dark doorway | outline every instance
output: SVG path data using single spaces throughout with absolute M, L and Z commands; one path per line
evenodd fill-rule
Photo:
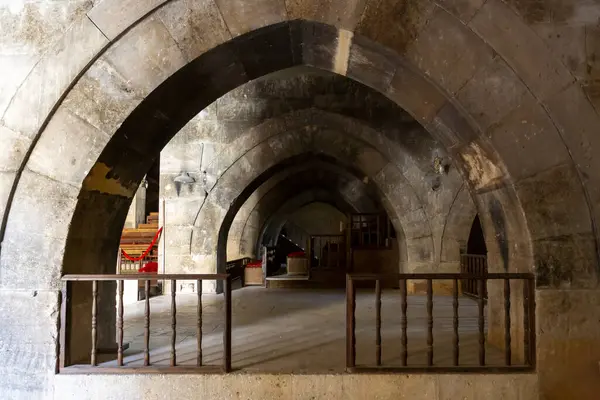
M 470 234 L 468 239 L 467 248 L 467 254 L 482 255 L 487 255 L 487 250 L 484 237 L 482 228 L 479 216 L 477 214 L 471 226 Z

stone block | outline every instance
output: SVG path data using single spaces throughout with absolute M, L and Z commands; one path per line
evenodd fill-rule
M 24 1 L 19 2 L 3 3 L 0 12 L 0 19 L 2 19 L 2 26 L 0 26 L 0 46 L 3 54 L 35 54 L 39 55 L 43 53 L 56 43 L 70 26 L 86 20 L 85 13 L 92 7 L 92 2 L 85 0 L 75 0 L 67 2 L 54 2 L 44 3 Z
M 203 203 L 204 197 L 180 198 L 170 198 L 165 200 L 165 224 L 172 225 L 182 225 L 193 224 L 194 221 Z
M 338 47 L 339 31 L 332 26 L 306 21 L 290 21 L 292 47 L 294 58 L 296 64 L 313 67 L 327 71 L 335 71 L 335 59 Z
M 61 107 L 57 111 L 52 119 L 42 134 L 33 151 L 28 163 L 28 168 L 35 172 L 49 177 L 57 181 L 69 184 L 75 187 L 79 187 L 97 160 L 100 154 L 109 140 L 109 136 L 65 109 Z M 56 162 L 58 156 L 63 162 Z
M 4 124 L 11 129 L 31 138 L 36 134 L 41 124 L 64 92 L 80 72 L 90 61 L 108 42 L 106 38 L 94 25 L 89 19 L 84 18 L 72 25 L 57 44 L 38 62 L 22 84 L 5 113 L 3 119 Z M 22 118 L 25 114 L 29 118 Z
M 86 14 L 93 22 L 110 40 L 114 40 L 128 28 L 147 14 L 167 1 L 167 0 L 106 0 L 96 3 L 93 8 Z
M 543 100 L 558 92 L 574 79 L 565 67 L 555 58 L 539 36 L 503 2 L 499 0 L 492 0 L 486 2 L 468 25 L 498 52 L 503 59 L 513 68 L 518 75 L 537 98 Z
M 431 226 L 427 223 L 423 223 L 423 221 L 428 221 L 428 217 L 425 213 L 423 209 L 417 209 L 410 212 L 403 210 L 397 210 L 403 229 L 406 239 L 409 240 L 432 236 Z
M 79 117 L 91 125 L 111 136 L 143 99 L 142 93 L 134 88 L 129 81 L 116 70 L 104 56 L 96 60 L 68 93 L 61 106 Z
M 566 164 L 541 172 L 530 178 L 521 180 L 516 187 L 519 198 L 528 221 L 529 230 L 533 238 L 553 237 L 575 233 L 590 232 L 592 225 L 590 219 L 590 210 L 588 205 L 576 171 L 572 165 Z
M 197 231 L 199 229 L 191 227 L 193 225 L 176 225 L 170 224 L 165 227 L 162 240 L 164 241 L 165 251 L 167 254 L 184 256 L 190 254 L 191 239 L 194 229 Z
M 596 260 L 597 255 L 594 235 L 590 232 L 535 240 L 533 244 L 535 257 L 535 269 L 537 277 L 536 283 L 539 288 L 572 288 L 577 289 L 586 288 L 597 288 L 599 275 Z
M 578 84 L 573 84 L 552 98 L 548 100 L 548 108 L 562 135 L 564 141 L 574 162 L 577 166 L 590 197 L 592 204 L 598 204 L 600 199 L 600 158 L 596 156 L 595 150 L 600 144 L 600 138 L 595 127 L 600 126 L 600 116 L 595 111 Z
M 0 172 L 8 172 L 17 171 L 19 168 L 31 143 L 31 139 L 0 125 L 0 144 L 2 142 L 3 150 L 0 154 Z
M 208 50 L 223 43 L 231 38 L 231 34 L 228 29 L 214 0 L 203 0 L 199 1 L 191 0 L 179 0 L 172 1 L 158 10 L 156 14 L 167 28 L 183 52 L 186 56 L 188 60 L 192 60 L 201 55 Z
M 586 48 L 586 30 L 590 28 L 583 25 L 564 24 L 559 25 L 551 23 L 538 23 L 530 27 L 541 37 L 552 52 L 554 56 L 561 60 L 564 65 L 580 80 L 585 78 L 587 74 L 587 64 L 588 64 Z
M 356 29 L 357 34 L 362 35 L 395 51 L 399 54 L 403 54 L 407 46 L 411 43 L 418 37 L 421 30 L 425 26 L 436 10 L 436 6 L 430 0 L 405 0 L 401 1 L 391 0 L 368 0 L 361 19 Z
M 174 145 L 172 140 L 161 152 L 160 163 L 160 168 L 163 173 L 175 173 L 177 174 L 183 171 L 190 173 L 196 173 L 201 176 L 202 170 L 201 165 L 204 153 L 204 144 L 200 142 L 175 144 Z
M 353 38 L 348 61 L 347 71 L 346 75 L 350 78 L 365 84 L 383 93 L 387 91 L 396 71 L 399 57 L 392 52 L 362 36 L 357 36 Z
M 157 17 L 151 17 L 138 24 L 108 49 L 104 57 L 123 78 L 127 80 L 142 96 L 146 96 L 165 80 L 188 62 L 186 58 L 163 23 Z M 138 65 L 134 70 L 131 65 Z
M 385 94 L 399 106 L 408 112 L 414 118 L 423 123 L 430 122 L 446 101 L 444 94 L 434 85 L 421 75 L 408 66 L 399 64 L 394 76 Z
M 17 90 L 40 58 L 37 54 L 0 54 L 0 69 L 3 78 L 0 82 L 0 117 L 3 116 Z
M 15 200 L 12 204 L 7 226 L 7 235 L 12 232 L 31 233 L 37 233 L 38 235 L 56 238 L 66 238 L 76 204 L 79 191 L 73 186 L 55 181 L 49 178 L 25 169 L 20 179 L 15 196 Z M 25 242 L 20 246 L 26 246 Z
M 294 53 L 291 47 L 291 32 L 288 22 L 283 22 L 266 27 L 250 34 L 239 37 L 233 40 L 237 55 L 244 68 L 246 75 L 248 79 L 254 79 L 270 73 L 282 70 L 297 65 L 294 59 Z M 234 7 L 239 8 L 239 4 L 226 1 L 222 1 Z
M 407 47 L 406 55 L 419 70 L 424 72 L 435 82 L 449 93 L 454 94 L 481 68 L 487 65 L 491 60 L 494 54 L 490 47 L 456 18 L 443 10 L 437 10 L 432 16 L 427 25 L 414 41 Z
M 435 258 L 435 254 L 433 245 L 434 241 L 432 236 L 427 236 L 425 237 L 414 238 L 406 241 L 406 247 L 408 266 L 407 273 L 432 272 L 432 264 Z
M 468 23 L 473 17 L 485 2 L 485 0 L 435 0 L 436 3 L 441 7 L 458 18 L 464 23 Z
M 226 23 L 229 30 L 233 36 L 238 36 L 265 27 L 287 21 L 286 9 L 284 0 L 257 0 L 250 3 L 234 2 L 226 0 L 215 0 Z
M 488 66 L 478 71 L 460 90 L 457 94 L 457 99 L 465 109 L 469 112 L 472 117 L 484 130 L 501 119 L 513 109 L 521 104 L 526 93 L 527 89 L 509 66 L 497 56 Z
M 0 290 L 0 313 L 3 317 L 2 329 L 0 333 L 0 360 L 0 390 L 4 398 L 16 399 L 51 398 L 53 386 L 53 377 L 57 360 L 56 350 L 58 310 L 58 292 L 54 291 L 34 290 L 14 290 L 7 288 Z
M 3 217 L 4 213 L 7 209 L 8 198 L 16 176 L 16 172 L 0 172 L 0 221 Z
M 570 161 L 569 154 L 559 133 L 546 112 L 531 95 L 527 94 L 520 105 L 499 122 L 491 127 L 486 134 L 490 137 L 492 144 L 502 159 L 508 171 L 515 181 L 531 176 L 556 166 Z
M 438 400 L 448 400 L 460 398 L 464 400 L 473 400 L 481 398 L 492 399 L 519 399 L 519 390 L 523 385 L 517 385 L 509 375 L 464 375 L 460 376 L 452 375 L 438 375 Z M 529 375 L 530 386 L 536 384 L 535 374 Z M 532 399 L 522 399 L 525 400 L 534 400 Z
M 328 0 L 285 0 L 287 12 L 290 20 L 299 19 L 311 21 L 315 21 L 352 31 L 358 22 L 365 6 L 366 0 L 346 0 L 342 1 Z

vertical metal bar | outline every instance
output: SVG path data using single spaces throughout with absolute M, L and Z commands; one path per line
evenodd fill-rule
M 198 367 L 202 366 L 203 361 L 202 346 L 202 286 L 202 280 L 197 280 L 197 365 Z
M 511 302 L 510 281 L 508 278 L 504 280 L 504 293 L 505 325 L 505 365 L 510 366 L 512 358 L 511 355 Z
M 97 303 L 98 285 L 98 281 L 94 280 L 92 284 L 92 308 L 91 331 L 91 366 L 97 366 Z
M 171 280 L 171 328 L 172 332 L 171 339 L 170 362 L 171 367 L 175 367 L 177 365 L 176 360 L 176 348 L 175 350 L 176 344 L 176 280 Z
M 355 344 L 356 346 L 355 333 L 355 309 L 356 295 L 353 281 L 350 275 L 348 273 L 346 283 L 346 332 L 346 368 L 355 368 L 356 353 Z
M 225 372 L 231 372 L 232 358 L 231 352 L 232 344 L 232 319 L 231 286 L 231 277 L 228 275 L 225 281 L 225 319 L 224 338 L 223 342 L 224 346 L 224 355 L 223 360 L 224 364 L 223 367 Z
M 427 365 L 432 367 L 433 363 L 433 301 L 433 294 L 432 279 L 427 279 L 427 324 L 428 328 L 427 337 Z
M 117 321 L 117 362 L 118 366 L 123 366 L 123 352 L 124 322 L 123 318 L 124 308 L 123 302 L 124 286 L 124 280 L 117 280 L 118 290 L 118 298 Z
M 479 365 L 484 367 L 485 363 L 485 343 L 484 320 L 484 300 L 483 293 L 485 281 L 484 277 L 480 276 L 478 279 L 479 288 L 478 286 L 478 317 L 479 339 Z
M 407 366 L 408 357 L 407 340 L 407 280 L 403 278 L 400 282 L 401 292 L 401 314 L 402 312 L 401 321 L 401 326 L 402 332 L 401 336 L 402 354 L 402 366 Z
M 459 335 L 458 331 L 459 325 L 459 314 L 458 285 L 458 279 L 454 279 L 453 286 L 453 366 L 459 366 Z
M 145 279 L 145 301 L 144 334 L 144 366 L 149 366 L 150 364 L 149 342 L 150 338 L 150 308 L 149 295 L 150 281 Z
M 379 366 L 381 365 L 381 281 L 377 278 L 375 287 L 376 303 L 376 365 Z

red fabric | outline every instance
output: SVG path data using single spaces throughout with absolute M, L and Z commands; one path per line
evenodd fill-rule
M 163 228 L 161 227 L 157 232 L 151 243 L 144 253 L 139 257 L 132 257 L 127 254 L 124 250 L 121 250 L 122 253 L 128 260 L 133 261 L 139 261 L 146 257 L 153 247 L 158 239 L 161 233 Z
M 258 261 L 254 262 L 249 262 L 246 266 L 246 268 L 262 268 L 262 261 Z
M 141 272 L 150 273 L 157 273 L 158 271 L 158 263 L 156 262 L 147 262 L 149 263 L 145 263 L 143 267 L 138 270 L 138 272 L 143 273 Z
M 290 253 L 289 252 L 288 257 L 293 258 L 300 258 L 305 257 L 305 252 L 304 252 L 298 251 L 300 252 L 296 252 Z

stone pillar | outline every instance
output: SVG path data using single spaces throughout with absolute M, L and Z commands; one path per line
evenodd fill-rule
M 146 213 L 146 187 L 143 180 L 143 182 L 138 189 L 132 201 L 125 221 L 124 228 L 137 228 L 140 223 L 145 223 Z

